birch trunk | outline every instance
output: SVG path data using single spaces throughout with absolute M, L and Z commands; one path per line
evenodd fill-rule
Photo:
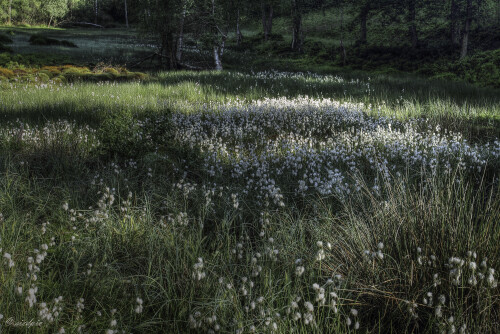
M 224 51 L 225 40 L 227 35 L 228 34 L 224 35 L 223 34 L 220 30 L 216 24 L 213 28 L 214 39 L 213 54 L 214 60 L 215 70 L 219 71 L 223 70 L 222 62 L 221 57 Z M 215 0 L 212 0 L 212 13 L 214 20 L 215 18 Z M 219 45 L 218 41 L 218 34 L 222 35 L 222 41 Z
M 12 0 L 9 1 L 8 16 L 8 25 L 11 25 L 12 21 Z
M 214 46 L 213 51 L 215 67 L 215 70 L 219 71 L 223 70 L 223 69 L 220 52 L 220 47 L 218 46 Z

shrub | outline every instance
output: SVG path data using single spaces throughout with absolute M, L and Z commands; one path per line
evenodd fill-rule
M 137 124 L 130 113 L 126 111 L 118 113 L 109 113 L 104 116 L 104 119 L 98 132 L 99 138 L 102 145 L 101 148 L 107 154 L 129 157 L 133 157 L 140 152 L 138 140 L 136 134 L 138 133 Z
M 495 50 L 493 51 L 489 51 L 478 53 L 461 61 L 458 61 L 450 65 L 446 70 L 447 71 L 455 73 L 459 77 L 471 83 L 498 88 L 500 88 L 500 73 L 499 69 L 500 65 L 500 50 Z

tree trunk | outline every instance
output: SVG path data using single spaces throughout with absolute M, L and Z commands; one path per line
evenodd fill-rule
M 51 15 L 48 23 L 48 26 L 49 28 L 52 22 L 53 17 Z
M 293 28 L 292 43 L 291 48 L 296 51 L 301 51 L 302 47 L 302 18 L 298 0 L 292 0 L 292 18 Z
M 241 43 L 242 41 L 242 34 L 240 28 L 240 11 L 238 7 L 237 14 L 236 31 L 237 43 L 238 47 Z
M 468 43 L 470 27 L 472 19 L 472 0 L 467 0 L 466 13 L 466 17 L 465 26 L 462 38 L 462 45 L 460 59 L 464 59 L 467 55 L 468 47 Z
M 127 1 L 128 0 L 124 0 L 124 5 L 125 15 L 126 27 L 129 28 L 128 14 Z
M 222 38 L 222 42 L 221 42 L 219 51 L 220 57 L 222 57 L 224 53 L 225 49 L 225 47 L 226 37 L 224 36 L 227 36 L 227 32 L 225 32 L 226 35 L 225 34 Z
M 215 25 L 213 28 L 214 39 L 213 54 L 214 60 L 215 70 L 219 71 L 223 70 L 222 62 L 221 57 L 224 51 L 225 40 L 227 35 L 223 35 L 219 28 Z M 215 20 L 215 0 L 212 0 L 212 15 Z M 217 42 L 218 38 L 217 38 L 220 33 L 222 36 L 222 43 L 220 44 Z
M 261 2 L 262 20 L 264 36 L 265 41 L 267 41 L 272 31 L 273 10 L 273 9 L 272 5 L 266 4 L 263 2 Z
M 369 12 L 369 8 L 368 5 L 366 5 L 361 8 L 360 17 L 361 30 L 360 41 L 362 44 L 366 44 L 367 42 L 367 17 Z
M 409 0 L 409 15 L 408 20 L 410 24 L 409 27 L 409 35 L 412 48 L 416 48 L 418 43 L 417 31 L 416 24 L 416 0 Z
M 458 0 L 452 0 L 451 2 L 450 17 L 450 24 L 451 42 L 454 46 L 459 44 L 459 34 L 457 22 L 458 16 L 458 6 L 456 2 Z
M 268 38 L 270 36 L 272 32 L 273 18 L 273 8 L 271 4 L 269 7 L 269 10 L 267 18 L 267 34 Z
M 8 16 L 8 25 L 11 25 L 12 21 L 12 0 L 9 1 Z
M 218 46 L 214 46 L 213 51 L 214 56 L 215 70 L 219 71 L 223 70 L 222 61 L 221 62 L 220 51 L 220 47 Z
M 169 31 L 162 36 L 162 41 L 160 53 L 160 67 L 164 66 L 163 65 L 163 58 L 168 58 L 168 69 L 172 70 L 177 69 L 176 50 L 176 44 L 174 36 L 174 33 Z
M 184 24 L 186 15 L 187 7 L 186 9 L 186 4 L 184 4 L 183 11 L 179 22 L 178 33 L 177 43 L 176 52 L 176 58 L 177 62 L 181 62 L 182 56 L 183 39 L 184 33 Z

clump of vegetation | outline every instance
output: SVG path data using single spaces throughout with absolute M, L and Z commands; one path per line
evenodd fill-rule
M 457 77 L 474 84 L 485 86 L 489 86 L 497 88 L 500 88 L 500 49 L 497 50 L 481 52 L 460 61 L 453 63 L 446 68 L 448 71 L 454 73 Z
M 123 67 L 115 68 L 111 67 L 101 68 L 96 67 L 93 70 L 87 67 L 71 65 L 53 66 L 45 66 L 38 68 L 19 66 L 15 63 L 11 62 L 9 68 L 4 68 L 0 67 L 0 76 L 17 82 L 38 83 L 46 83 L 52 80 L 54 83 L 87 81 L 91 82 L 110 81 L 126 81 L 145 80 L 149 76 L 140 72 L 132 72 Z
M 31 45 L 46 46 L 61 46 L 68 47 L 77 48 L 78 46 L 72 42 L 65 40 L 58 40 L 51 38 L 38 34 L 36 35 L 32 35 L 29 40 L 29 41 Z

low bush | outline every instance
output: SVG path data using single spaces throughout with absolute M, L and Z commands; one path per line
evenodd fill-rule
M 128 110 L 124 110 L 120 112 L 112 112 L 104 114 L 102 123 L 97 133 L 101 146 L 102 152 L 108 156 L 118 156 L 128 158 L 147 155 L 149 153 L 154 152 L 158 142 L 163 142 L 170 127 L 169 112 L 165 114 L 155 114 L 148 112 L 141 114 L 135 114 Z

